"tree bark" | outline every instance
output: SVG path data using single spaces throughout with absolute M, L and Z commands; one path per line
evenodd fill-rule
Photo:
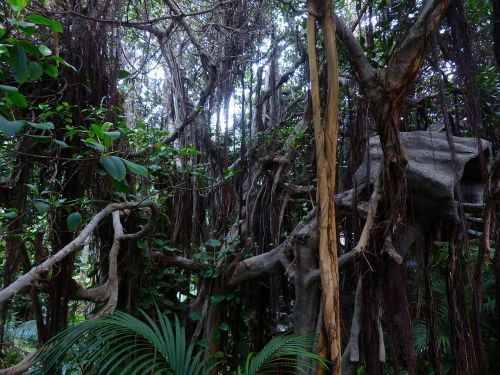
M 332 1 L 324 1 L 321 11 L 322 17 L 321 27 L 324 39 L 328 72 L 327 102 L 322 123 L 321 114 L 320 91 L 316 56 L 315 15 L 320 11 L 314 0 L 307 1 L 309 12 L 307 23 L 307 35 L 313 116 L 313 120 L 316 142 L 317 192 L 319 250 L 319 265 L 323 291 L 323 328 L 322 332 L 329 358 L 332 362 L 332 374 L 341 374 L 341 344 L 339 282 L 334 194 L 336 177 L 336 149 L 338 133 L 338 70 L 337 53 L 335 41 L 335 25 L 331 16 L 333 11 Z

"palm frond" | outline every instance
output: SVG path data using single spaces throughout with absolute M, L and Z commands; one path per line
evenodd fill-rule
M 286 335 L 273 338 L 261 351 L 256 354 L 252 353 L 247 357 L 243 371 L 240 367 L 237 371 L 237 374 L 246 375 L 254 375 L 275 374 L 278 369 L 283 374 L 295 374 L 297 369 L 298 361 L 300 357 L 312 360 L 312 364 L 307 362 L 301 364 L 308 366 L 315 366 L 317 362 L 319 365 L 326 366 L 326 362 L 324 358 L 311 352 L 306 349 L 312 347 L 315 339 L 314 336 L 290 336 Z
M 194 355 L 194 344 L 187 346 L 186 342 L 185 331 L 181 326 L 177 317 L 173 328 L 169 319 L 158 311 L 158 324 L 151 317 L 143 312 L 146 323 L 128 314 L 119 311 L 99 319 L 87 321 L 68 328 L 56 336 L 43 347 L 39 355 L 38 359 L 44 371 L 54 369 L 62 363 L 69 361 L 75 361 L 79 363 L 85 373 L 94 374 L 139 374 L 196 375 L 202 374 L 208 358 L 203 359 L 200 353 Z
M 19 324 L 14 326 L 9 323 L 6 327 L 6 340 L 15 340 L 29 342 L 37 342 L 37 326 L 35 320 L 31 320 Z

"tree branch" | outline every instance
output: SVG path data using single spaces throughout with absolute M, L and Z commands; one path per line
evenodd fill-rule
M 149 207 L 151 211 L 151 216 L 150 221 L 141 231 L 136 234 L 130 235 L 125 235 L 125 238 L 133 238 L 140 233 L 145 234 L 145 228 L 149 229 L 153 224 L 151 223 L 154 219 L 157 209 L 156 204 L 152 202 L 128 202 L 124 203 L 112 203 L 96 214 L 75 239 L 55 254 L 51 256 L 41 264 L 32 268 L 31 270 L 0 291 L 0 304 L 4 302 L 16 294 L 24 288 L 30 285 L 39 278 L 41 274 L 48 271 L 57 263 L 64 259 L 65 257 L 79 249 L 83 244 L 88 236 L 92 233 L 99 223 L 108 215 L 119 210 L 129 209 L 145 207 Z
M 395 91 L 400 97 L 402 90 L 408 89 L 416 76 L 423 62 L 425 56 L 425 52 L 430 38 L 438 27 L 443 17 L 451 3 L 451 0 L 429 0 L 424 2 L 423 7 L 415 21 L 408 31 L 404 39 L 391 58 L 386 69 L 385 73 L 387 88 Z
M 346 26 L 340 18 L 333 11 L 333 18 L 336 25 L 336 34 L 343 43 L 349 55 L 350 59 L 354 66 L 356 74 L 357 74 L 361 84 L 363 85 L 372 80 L 373 80 L 376 74 L 376 70 L 369 62 L 361 46 L 356 38 L 350 28 Z
M 170 265 L 177 266 L 194 272 L 198 272 L 202 270 L 202 265 L 195 261 L 181 256 L 170 254 L 165 254 L 158 251 L 151 252 L 152 258 L 156 261 Z

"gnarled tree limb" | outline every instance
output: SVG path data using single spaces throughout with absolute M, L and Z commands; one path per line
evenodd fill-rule
M 4 302 L 16 294 L 24 288 L 30 285 L 39 278 L 42 273 L 51 269 L 54 265 L 62 260 L 67 256 L 80 248 L 88 237 L 102 220 L 108 215 L 119 210 L 147 207 L 151 209 L 151 219 L 142 230 L 134 234 L 123 235 L 123 238 L 136 238 L 143 234 L 152 227 L 155 215 L 157 210 L 156 205 L 152 202 L 128 202 L 124 203 L 112 203 L 96 214 L 75 239 L 55 254 L 47 259 L 41 264 L 32 268 L 31 270 L 0 291 L 0 304 Z

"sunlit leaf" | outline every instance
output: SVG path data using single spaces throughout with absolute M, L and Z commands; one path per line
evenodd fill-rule
M 8 0 L 8 2 L 11 7 L 15 12 L 19 12 L 25 8 L 28 2 L 28 0 Z
M 38 14 L 34 14 L 36 15 L 31 15 L 25 18 L 27 20 L 34 23 L 38 25 L 43 25 L 51 27 L 55 32 L 61 33 L 63 32 L 63 28 L 61 24 L 61 23 Z
M 39 45 L 38 49 L 41 54 L 46 57 L 46 56 L 50 56 L 52 53 L 52 51 L 46 46 L 42 44 L 43 45 Z

